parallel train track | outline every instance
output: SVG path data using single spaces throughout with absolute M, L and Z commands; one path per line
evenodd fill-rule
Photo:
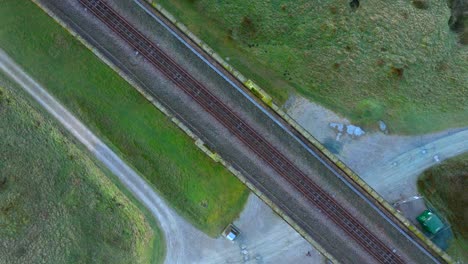
M 318 208 L 330 219 L 358 243 L 379 262 L 391 264 L 404 263 L 402 259 L 346 210 L 329 194 L 323 190 L 274 147 L 205 87 L 188 73 L 153 43 L 102 0 L 79 0 L 83 6 L 89 10 L 121 38 L 148 60 L 154 67 L 163 73 L 166 78 L 170 79 L 174 83 L 221 123 L 232 133 L 269 165 L 280 175 L 299 191 L 311 204 Z

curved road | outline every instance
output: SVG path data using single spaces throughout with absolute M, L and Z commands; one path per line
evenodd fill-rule
M 185 249 L 184 236 L 178 223 L 184 222 L 153 190 L 151 186 L 147 183 L 106 145 L 83 124 L 45 90 L 42 86 L 35 81 L 16 64 L 4 51 L 0 49 L 0 70 L 19 85 L 26 91 L 42 106 L 53 116 L 94 155 L 106 166 L 110 169 L 136 198 L 140 200 L 143 204 L 154 216 L 158 220 L 165 237 L 166 247 L 166 254 L 165 263 L 175 264 L 179 263 L 183 264 L 187 263 L 180 258 L 185 255 Z

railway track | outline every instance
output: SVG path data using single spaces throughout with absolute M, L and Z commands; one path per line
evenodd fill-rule
M 404 263 L 402 259 L 354 217 L 329 194 L 323 190 L 272 145 L 261 136 L 235 113 L 205 87 L 188 73 L 153 43 L 102 0 L 78 0 L 86 9 L 90 11 L 121 38 L 149 61 L 152 65 L 192 98 L 270 166 L 280 175 L 300 192 L 311 204 L 319 209 L 330 219 L 359 244 L 380 263 Z

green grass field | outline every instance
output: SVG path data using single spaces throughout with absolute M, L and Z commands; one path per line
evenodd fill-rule
M 455 239 L 448 252 L 455 257 L 460 259 L 462 263 L 468 263 L 468 194 L 466 190 L 468 183 L 468 153 L 459 156 L 448 160 L 439 165 L 426 170 L 420 177 L 418 181 L 418 189 L 429 201 L 432 204 L 449 220 L 455 235 Z
M 198 36 L 241 72 L 258 83 L 282 105 L 291 94 L 296 93 L 333 110 L 370 129 L 377 127 L 377 121 L 383 119 L 393 133 L 415 134 L 468 125 L 468 47 L 457 44 L 456 35 L 449 30 L 448 23 L 450 12 L 445 1 L 429 1 L 428 9 L 418 9 L 409 1 L 389 1 L 385 0 L 363 1 L 356 12 L 351 11 L 347 0 L 293 1 L 254 1 L 244 0 L 228 1 L 206 0 L 153 0 L 168 10 Z
M 113 177 L 107 170 L 101 169 L 86 153 L 67 138 L 48 117 L 30 107 L 27 101 L 0 86 L 0 248 L 0 263 L 161 263 L 164 256 L 164 241 L 153 218 L 149 218 L 109 179 Z
M 6 0 L 0 6 L 0 45 L 12 58 L 41 83 L 56 97 L 149 181 L 180 213 L 206 233 L 214 236 L 219 234 L 222 229 L 238 215 L 246 201 L 248 194 L 246 187 L 220 165 L 211 160 L 195 147 L 193 142 L 140 94 L 30 1 L 22 1 Z

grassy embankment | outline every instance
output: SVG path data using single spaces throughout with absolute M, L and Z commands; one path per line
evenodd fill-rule
M 351 11 L 347 1 L 339 0 L 307 1 L 251 1 L 247 0 L 227 1 L 205 0 L 154 0 L 168 10 L 223 57 L 229 57 L 229 62 L 246 76 L 257 82 L 282 105 L 292 93 L 296 93 L 333 110 L 368 128 L 376 128 L 378 120 L 382 119 L 387 123 L 391 132 L 413 134 L 441 130 L 446 128 L 468 125 L 468 47 L 457 45 L 456 34 L 450 31 L 448 24 L 450 12 L 445 1 L 428 1 L 428 6 L 417 8 L 409 1 L 392 1 L 380 0 L 363 2 L 356 12 Z
M 41 83 L 56 97 L 147 179 L 180 213 L 202 230 L 213 236 L 219 234 L 222 228 L 230 222 L 238 215 L 246 201 L 248 191 L 237 179 L 221 166 L 213 162 L 194 146 L 193 142 L 140 94 L 30 1 L 9 1 L 2 1 L 0 8 L 0 46 L 36 79 Z
M 451 225 L 455 236 L 454 240 L 448 251 L 453 256 L 460 259 L 462 264 L 468 262 L 468 195 L 467 191 L 468 181 L 468 153 L 445 161 L 441 164 L 433 167 L 425 171 L 420 177 L 418 181 L 418 189 L 429 201 L 432 204 L 447 218 Z
M 0 87 L 0 246 L 0 263 L 161 263 L 164 256 L 164 241 L 153 218 L 147 218 L 134 203 L 125 196 L 110 179 L 110 172 L 99 168 L 87 154 L 75 145 L 45 116 L 31 108 L 25 100 Z

